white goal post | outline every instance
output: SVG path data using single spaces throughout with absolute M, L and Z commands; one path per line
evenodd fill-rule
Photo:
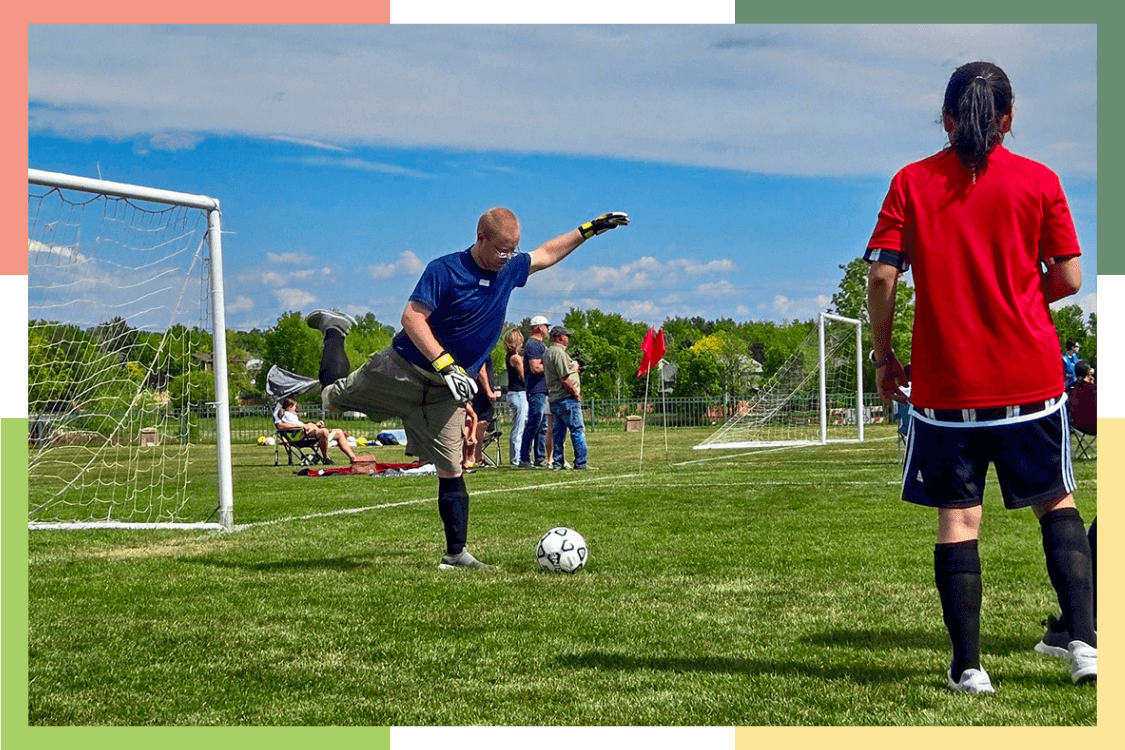
M 864 440 L 864 424 L 868 417 L 864 407 L 863 386 L 862 326 L 860 321 L 828 313 L 821 313 L 814 330 L 752 398 L 736 403 L 726 423 L 694 449 L 738 449 L 810 445 L 834 442 L 858 442 Z
M 219 201 L 212 197 L 28 169 L 28 323 L 29 529 L 124 528 L 198 528 L 230 531 L 233 527 L 233 490 L 231 474 L 229 404 Z M 210 458 L 213 435 L 216 492 L 209 492 L 212 473 L 192 467 Z

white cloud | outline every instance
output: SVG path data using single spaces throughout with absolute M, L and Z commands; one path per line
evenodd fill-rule
M 381 264 L 374 264 L 368 267 L 371 277 L 379 281 L 403 276 L 418 275 L 424 270 L 425 265 L 415 253 L 409 250 L 401 252 L 397 260 L 393 263 Z
M 225 301 L 225 312 L 228 314 L 233 314 L 249 312 L 255 308 L 255 303 L 249 296 L 243 295 L 237 295 L 233 301 Z
M 272 291 L 277 299 L 280 306 L 283 310 L 301 310 L 317 300 L 317 296 L 304 290 L 292 288 L 279 288 Z
M 150 144 L 153 149 L 173 152 L 183 150 L 191 150 L 204 140 L 202 135 L 191 133 L 177 132 L 179 133 L 160 133 L 152 136 L 150 140 Z
M 1096 176 L 1097 40 L 1096 25 L 919 26 L 812 25 L 474 26 L 188 26 L 38 25 L 29 26 L 29 133 L 151 140 L 151 148 L 192 148 L 204 134 L 240 135 L 281 140 L 326 151 L 352 150 L 364 146 L 434 147 L 468 151 L 551 152 L 636 159 L 768 173 L 812 175 L 884 174 L 941 146 L 944 137 L 936 123 L 944 83 L 957 61 L 983 58 L 1000 60 L 1016 86 L 1018 148 L 1045 161 L 1065 150 L 1060 166 L 1073 175 Z M 428 177 L 412 167 L 362 159 L 311 157 L 301 163 Z M 612 82 L 613 96 L 600 99 L 597 107 L 559 108 L 559 101 L 578 101 L 594 87 Z
M 349 150 L 339 146 L 308 138 L 300 138 L 280 135 L 270 136 L 271 140 L 305 146 L 324 150 L 342 152 L 346 152 Z
M 271 264 L 287 266 L 298 266 L 310 263 L 314 260 L 310 255 L 304 252 L 293 251 L 280 253 L 270 252 L 266 253 L 267 258 Z

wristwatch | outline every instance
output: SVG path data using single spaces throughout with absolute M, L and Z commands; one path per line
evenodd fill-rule
M 889 350 L 885 357 L 880 360 L 875 360 L 875 351 L 871 350 L 869 357 L 869 360 L 876 369 L 887 365 L 894 357 L 893 350 Z

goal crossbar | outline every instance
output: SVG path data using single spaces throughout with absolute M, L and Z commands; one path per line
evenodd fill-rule
M 734 414 L 712 435 L 694 449 L 701 450 L 789 447 L 819 444 L 863 441 L 865 416 L 863 397 L 862 327 L 859 320 L 829 313 L 820 313 L 816 327 L 755 397 L 749 410 Z M 829 385 L 829 369 L 845 373 L 851 382 Z M 848 434 L 842 437 L 836 425 L 847 426 Z M 827 335 L 828 325 L 837 324 L 832 335 Z M 829 425 L 830 417 L 835 414 L 835 425 Z M 809 409 L 809 402 L 814 400 L 816 409 Z M 809 366 L 814 357 L 816 367 Z

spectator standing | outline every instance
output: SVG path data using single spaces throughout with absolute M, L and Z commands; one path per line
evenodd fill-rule
M 531 336 L 525 342 L 523 354 L 524 370 L 528 405 L 527 422 L 524 429 L 520 452 L 520 468 L 544 468 L 546 459 L 546 445 L 547 387 L 544 376 L 543 357 L 546 351 L 546 340 L 549 328 L 548 318 L 539 314 L 530 321 Z
M 526 425 L 528 408 L 522 351 L 524 337 L 518 328 L 513 328 L 504 337 L 506 353 L 506 367 L 508 382 L 506 399 L 511 411 L 511 422 L 509 440 L 509 461 L 514 466 L 519 466 L 524 429 Z
M 1065 387 L 1069 389 L 1077 381 L 1076 367 L 1079 361 L 1080 343 L 1075 339 L 1071 338 L 1066 341 L 1066 350 L 1062 356 L 1065 380 Z
M 587 451 L 581 402 L 581 385 L 578 365 L 567 353 L 571 331 L 563 326 L 557 326 L 550 330 L 550 345 L 545 355 L 544 365 L 550 409 L 554 419 L 552 434 L 553 450 L 552 469 L 562 469 L 564 465 L 564 446 L 566 434 L 569 429 L 574 455 L 574 469 L 579 470 L 588 470 Z

